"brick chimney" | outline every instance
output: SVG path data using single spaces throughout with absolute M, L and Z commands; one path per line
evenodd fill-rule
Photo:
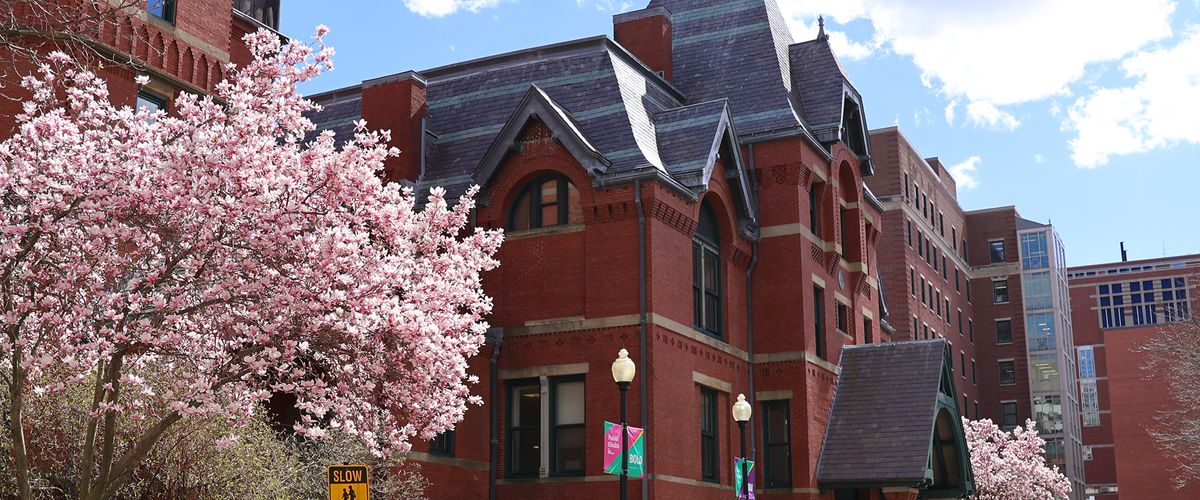
M 418 73 L 410 71 L 362 82 L 361 115 L 371 129 L 386 129 L 391 131 L 392 141 L 388 144 L 401 150 L 399 157 L 386 159 L 383 177 L 385 182 L 411 181 L 416 182 L 421 176 L 423 169 L 424 120 L 426 113 L 426 79 Z
M 670 11 L 660 6 L 614 15 L 614 37 L 616 41 L 653 70 L 660 73 L 669 82 L 672 78 L 672 24 Z

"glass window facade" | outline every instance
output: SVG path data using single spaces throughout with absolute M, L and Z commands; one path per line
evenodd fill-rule
M 1056 349 L 1054 314 L 1050 312 L 1026 314 L 1026 326 L 1027 346 L 1030 351 L 1039 351 L 1052 350 Z
M 1025 306 L 1026 310 L 1052 309 L 1053 305 L 1053 290 L 1050 273 L 1047 271 L 1037 272 L 1025 273 L 1022 282 L 1024 293 Z
M 1055 353 L 1034 353 L 1029 355 L 1031 383 L 1031 390 L 1035 392 L 1044 391 L 1056 391 L 1060 390 L 1060 377 L 1057 357 Z
M 1182 320 L 1190 318 L 1189 292 L 1185 277 L 1169 277 L 1163 278 L 1103 284 L 1097 286 L 1097 291 L 1101 324 L 1102 328 L 1149 325 Z
M 1020 247 L 1023 270 L 1045 269 L 1049 267 L 1049 255 L 1047 249 L 1047 238 L 1045 233 L 1039 232 L 1034 233 L 1027 233 L 1020 235 Z
M 1033 397 L 1034 405 L 1035 420 L 1039 432 L 1045 434 L 1054 434 L 1063 432 L 1063 418 L 1061 397 L 1057 395 L 1038 395 Z

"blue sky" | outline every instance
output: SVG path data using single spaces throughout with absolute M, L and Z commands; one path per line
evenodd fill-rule
M 1053 222 L 1065 242 L 1069 265 L 1119 261 L 1118 243 L 1124 240 L 1133 260 L 1200 252 L 1200 233 L 1194 210 L 1200 167 L 1200 0 L 1010 0 L 1003 2 L 963 2 L 916 0 L 779 0 L 797 42 L 815 37 L 817 14 L 824 14 L 836 51 L 864 99 L 870 128 L 898 125 L 924 156 L 938 156 L 959 178 L 959 202 L 966 210 L 1014 204 L 1027 219 Z M 429 0 L 381 1 L 345 0 L 337 2 L 284 2 L 281 32 L 305 39 L 319 23 L 333 29 L 326 41 L 337 50 L 335 70 L 304 86 L 305 93 L 315 93 L 406 70 L 420 70 L 483 56 L 601 34 L 610 35 L 612 14 L 644 7 L 648 0 Z

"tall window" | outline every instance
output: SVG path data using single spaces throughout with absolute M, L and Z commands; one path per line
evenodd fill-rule
M 700 217 L 693 243 L 693 289 L 694 327 L 699 331 L 718 338 L 722 336 L 721 319 L 721 280 L 720 241 L 714 212 L 707 203 L 702 203 L 700 211 Z
M 818 286 L 813 286 L 814 315 L 815 353 L 820 359 L 826 359 L 825 337 L 824 326 L 824 289 Z
M 809 197 L 810 228 L 812 233 L 820 239 L 822 239 L 822 234 L 820 222 L 820 199 L 821 183 L 813 183 L 810 188 Z
M 849 333 L 848 325 L 849 323 L 849 317 L 848 306 L 838 302 L 836 308 L 837 318 L 837 329 L 843 333 Z
M 791 487 L 790 440 L 789 400 L 772 400 L 763 402 L 763 441 L 765 450 L 764 479 L 766 488 L 786 488 Z
M 1007 431 L 1018 426 L 1017 411 L 1017 405 L 1016 401 L 1005 401 L 1001 403 L 1001 427 Z
M 915 275 L 915 269 L 911 267 L 909 268 L 910 273 L 909 279 L 910 285 L 910 293 L 914 298 L 916 295 L 916 289 L 917 283 Z
M 583 475 L 585 471 L 585 443 L 584 410 L 585 401 L 584 381 L 581 376 L 566 378 L 558 378 L 551 383 L 551 452 L 552 474 L 561 475 Z
M 977 384 L 977 380 L 976 361 L 972 358 L 971 365 L 971 376 L 972 382 L 973 384 Z
M 516 198 L 510 213 L 509 229 L 515 231 L 582 222 L 582 212 L 577 189 L 564 175 L 555 173 L 536 178 L 527 185 Z
M 1010 360 L 1001 360 L 998 362 L 999 374 L 999 385 L 1015 385 L 1016 379 L 1015 364 L 1013 360 L 1009 359 Z
M 175 11 L 175 0 L 146 0 L 146 9 L 149 14 L 162 19 L 170 23 L 174 23 Z
M 1007 319 L 995 320 L 995 328 L 996 344 L 1011 344 L 1012 342 L 1011 320 Z
M 544 466 L 554 476 L 581 475 L 585 472 L 585 443 L 584 408 L 585 400 L 584 379 L 581 374 L 543 379 L 529 379 L 510 382 L 508 387 L 507 430 L 507 450 L 508 476 L 513 477 L 537 476 Z M 548 463 L 542 464 L 542 429 L 548 430 L 549 444 Z M 542 393 L 548 394 L 548 400 L 543 401 Z M 548 415 L 548 420 L 542 421 L 543 414 Z
M 510 385 L 508 405 L 509 409 L 507 446 L 508 450 L 508 476 L 537 476 L 540 466 L 541 428 L 541 390 L 537 379 L 515 382 Z
M 1006 279 L 992 280 L 994 304 L 1009 303 L 1008 282 Z
M 429 452 L 434 455 L 449 456 L 453 456 L 454 452 L 454 430 L 446 430 L 429 442 Z
M 719 453 L 718 436 L 718 398 L 716 390 L 705 387 L 700 387 L 700 430 L 701 452 L 701 475 L 703 480 L 711 482 L 718 482 L 718 457 Z
M 997 240 L 989 240 L 989 254 L 991 263 L 999 263 L 1005 261 L 1004 244 L 1004 240 L 1001 239 Z
M 912 223 L 910 219 L 906 219 L 907 230 L 906 233 L 907 245 L 911 248 L 913 245 L 912 240 L 912 236 L 913 232 Z
M 872 320 L 868 319 L 864 319 L 864 343 L 869 344 L 873 343 L 873 324 Z
M 974 344 L 973 325 L 973 319 L 968 318 L 968 331 L 969 339 L 972 344 Z

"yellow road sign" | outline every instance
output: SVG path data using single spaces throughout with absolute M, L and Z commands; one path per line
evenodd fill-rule
M 364 465 L 329 465 L 328 470 L 329 500 L 369 500 L 369 480 L 368 467 Z

